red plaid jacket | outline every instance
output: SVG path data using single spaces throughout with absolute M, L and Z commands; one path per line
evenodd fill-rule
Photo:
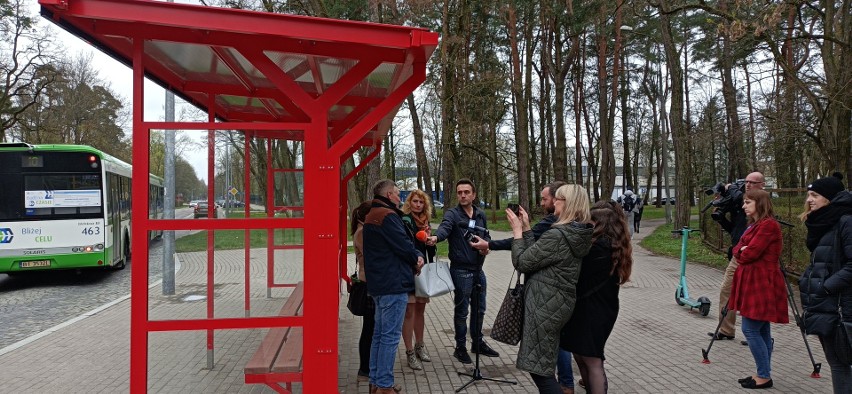
M 782 247 L 782 238 L 780 226 L 776 220 L 766 217 L 748 228 L 734 248 L 734 255 L 739 265 L 734 275 L 731 293 L 728 304 L 729 310 L 737 310 L 743 316 L 751 319 L 779 323 L 789 323 L 785 280 L 780 269 L 779 260 Z

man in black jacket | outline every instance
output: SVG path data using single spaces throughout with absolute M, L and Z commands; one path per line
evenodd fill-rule
M 400 191 L 392 180 L 387 179 L 377 182 L 373 188 L 374 198 L 371 204 L 371 208 L 365 219 L 363 230 L 363 246 L 364 262 L 368 291 L 375 303 L 375 322 L 370 361 L 370 384 L 382 392 L 393 392 L 398 387 L 394 385 L 393 367 L 399 341 L 401 337 L 403 320 L 408 300 L 408 294 L 414 292 L 414 276 L 418 274 L 424 263 L 424 257 L 414 246 L 411 235 L 406 228 L 402 220 L 402 212 L 397 208 L 400 203 Z
M 482 290 L 479 296 L 478 319 L 471 319 L 470 333 L 472 340 L 472 351 L 488 357 L 496 357 L 500 355 L 482 340 L 482 325 L 486 304 L 486 278 L 481 266 L 489 250 L 478 250 L 472 247 L 470 241 L 474 235 L 489 241 L 485 213 L 474 205 L 476 198 L 476 191 L 473 182 L 468 179 L 461 179 L 456 184 L 458 203 L 456 207 L 446 210 L 442 221 L 434 235 L 428 239 L 427 243 L 433 245 L 437 242 L 448 240 L 449 248 L 450 271 L 455 288 L 454 295 L 454 323 L 456 347 L 453 355 L 464 364 L 473 363 L 466 349 L 467 320 L 472 299 L 472 291 L 478 278 Z M 474 327 L 474 320 L 478 321 Z

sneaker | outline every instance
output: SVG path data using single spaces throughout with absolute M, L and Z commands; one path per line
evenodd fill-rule
M 423 343 L 419 343 L 421 344 L 415 344 L 415 351 L 416 355 L 421 361 L 426 362 L 431 362 L 431 358 L 427 352 Z
M 472 360 L 465 347 L 457 347 L 454 352 L 453 355 L 458 361 L 464 364 L 472 364 Z
M 483 341 L 477 346 L 473 346 L 472 352 L 477 353 L 483 356 L 490 357 L 499 357 L 499 353 L 494 350 Z
M 357 374 L 357 381 L 360 382 L 365 382 L 369 381 L 369 373 L 364 373 L 360 371 Z
M 416 355 L 414 350 L 406 350 L 406 354 L 408 362 L 409 367 L 415 370 L 422 370 L 422 365 L 420 361 Z

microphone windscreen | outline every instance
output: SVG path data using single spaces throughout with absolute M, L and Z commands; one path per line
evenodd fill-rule
M 425 230 L 421 230 L 416 233 L 416 239 L 421 242 L 423 242 L 425 243 L 428 236 Z

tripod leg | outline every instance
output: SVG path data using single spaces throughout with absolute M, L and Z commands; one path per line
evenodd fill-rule
M 471 333 L 471 338 L 473 342 L 471 347 L 475 353 L 475 359 L 474 368 L 471 373 L 462 372 L 458 372 L 458 375 L 472 377 L 469 381 L 455 391 L 460 392 L 476 381 L 483 380 L 516 385 L 518 382 L 482 377 L 480 370 L 480 349 L 479 347 L 483 340 L 481 328 L 482 326 L 481 317 L 479 312 L 480 300 L 480 296 L 482 291 L 482 287 L 480 279 L 481 271 L 481 265 L 479 270 L 475 272 L 473 288 L 471 294 Z
M 728 312 L 727 302 L 722 309 L 720 318 L 707 349 L 702 349 L 702 354 L 703 358 L 702 363 L 710 363 L 708 356 L 713 344 L 715 341 L 719 332 L 721 326 Z
M 805 330 L 804 323 L 796 303 L 792 287 L 787 279 L 787 273 L 782 264 L 782 274 L 784 278 L 787 289 L 787 294 L 788 302 L 793 312 L 795 321 L 800 331 L 813 368 L 811 375 L 812 378 L 820 378 L 821 363 L 817 363 L 814 358 L 809 344 Z

